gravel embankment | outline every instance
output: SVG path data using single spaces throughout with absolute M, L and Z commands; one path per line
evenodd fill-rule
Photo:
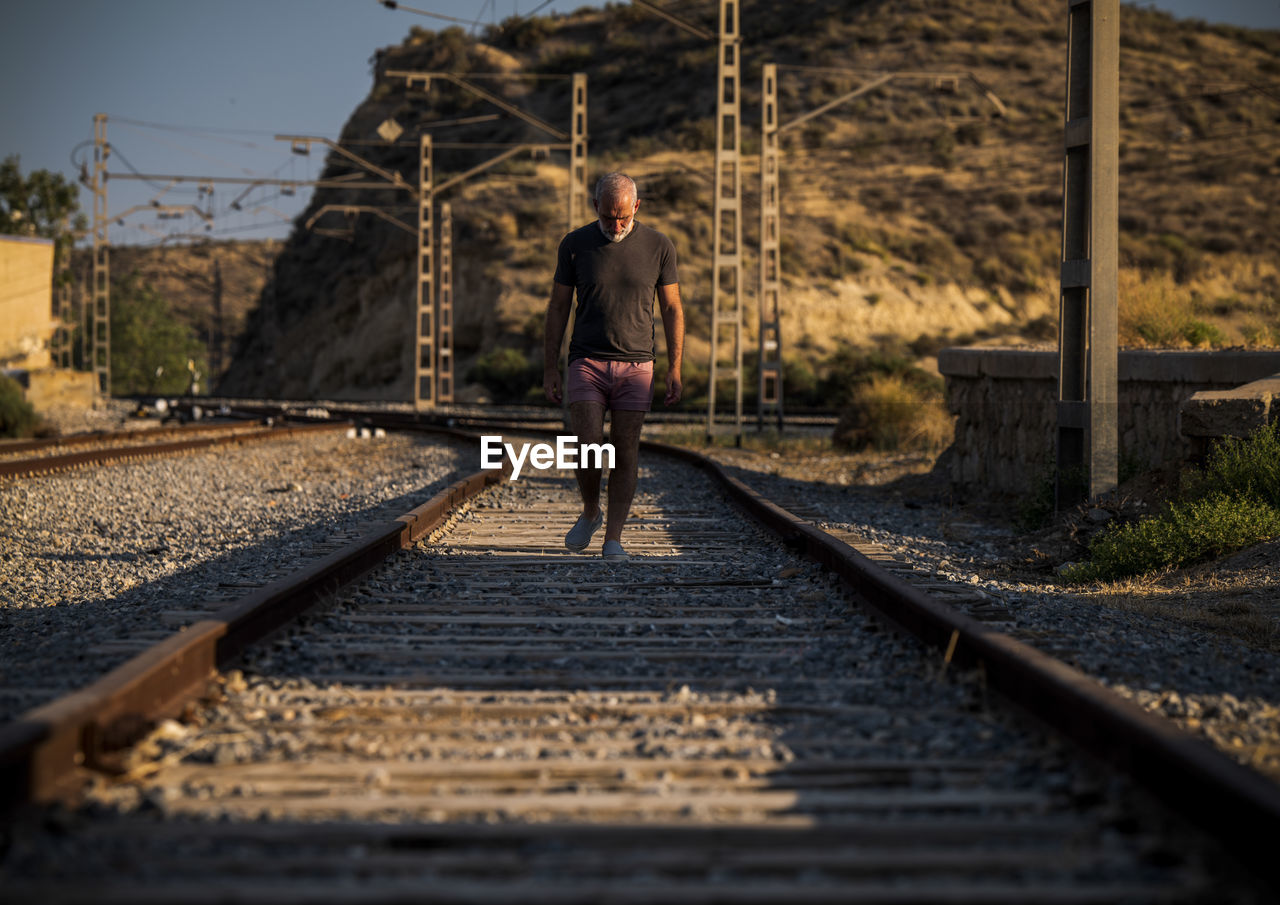
M 216 448 L 198 453 L 26 479 L 0 480 L 0 720 L 8 719 L 63 692 L 86 683 L 177 628 L 328 551 L 326 543 L 337 536 L 353 536 L 368 521 L 399 515 L 424 501 L 463 472 L 477 468 L 477 456 L 468 446 L 428 436 L 396 435 L 380 439 L 351 439 L 339 432 Z
M 713 455 L 749 485 L 833 533 L 862 536 L 902 560 L 907 580 L 924 583 L 946 603 L 996 623 L 997 628 L 1082 670 L 1150 711 L 1169 717 L 1235 758 L 1280 782 L 1280 608 L 1280 543 L 1273 542 L 1217 564 L 1118 590 L 1098 590 L 1065 585 L 1045 563 L 1044 549 L 1062 538 L 1019 535 L 1009 524 L 948 502 L 949 488 L 919 476 L 888 479 L 879 484 L 852 482 L 877 478 L 857 456 L 778 457 L 746 451 L 720 450 Z

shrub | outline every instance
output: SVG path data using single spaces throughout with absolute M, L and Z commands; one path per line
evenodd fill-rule
M 542 371 L 541 364 L 530 359 L 521 351 L 511 348 L 501 348 L 488 353 L 480 357 L 468 372 L 468 380 L 482 384 L 498 397 L 508 400 L 524 400 L 530 387 L 539 385 Z
M 1203 470 L 1191 473 L 1184 479 L 1182 493 L 1188 498 L 1205 498 L 1218 492 L 1242 500 L 1255 499 L 1280 510 L 1280 423 L 1259 428 L 1246 439 L 1227 438 L 1215 446 L 1209 455 Z
M 1105 581 L 1188 565 L 1207 560 L 1280 535 L 1280 424 L 1261 427 L 1245 440 L 1230 439 L 1218 445 L 1210 455 L 1204 469 L 1186 476 L 1179 500 L 1168 504 L 1159 514 L 1105 531 L 1089 545 L 1090 561 L 1065 570 L 1064 576 L 1073 582 Z
M 1227 336 L 1218 328 L 1195 317 L 1195 297 L 1166 274 L 1145 274 L 1129 268 L 1119 273 L 1119 331 L 1121 344 L 1137 346 L 1174 347 L 1223 345 Z
M 872 448 L 882 451 L 902 450 L 939 449 L 950 439 L 952 420 L 943 407 L 941 397 L 900 376 L 881 375 L 855 389 L 852 401 L 843 413 L 833 435 L 833 443 L 856 450 Z
M 31 435 L 38 423 L 38 418 L 33 408 L 25 398 L 20 384 L 11 378 L 0 374 L 0 437 L 23 437 Z
M 1204 500 L 1170 504 L 1161 515 L 1125 525 L 1103 533 L 1090 544 L 1090 561 L 1065 570 L 1064 577 L 1072 581 L 1106 581 L 1180 567 L 1211 559 L 1280 534 L 1280 511 L 1262 502 L 1219 494 Z
M 1192 319 L 1185 324 L 1182 331 L 1182 336 L 1192 347 L 1205 347 L 1210 348 L 1222 346 L 1226 343 L 1226 334 L 1215 325 L 1196 319 Z
M 113 287 L 111 311 L 111 353 L 112 359 L 111 392 L 116 395 L 147 394 L 178 394 L 186 391 L 190 381 L 188 361 L 203 363 L 207 351 L 190 328 L 175 315 L 168 301 L 135 274 L 131 274 Z M 202 365 L 200 369 L 207 372 L 208 368 Z

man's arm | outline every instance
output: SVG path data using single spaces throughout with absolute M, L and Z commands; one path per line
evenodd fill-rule
M 682 384 L 681 371 L 684 335 L 684 319 L 678 283 L 657 286 L 657 295 L 663 321 L 668 357 L 667 391 L 663 402 L 668 406 L 674 405 L 680 400 L 682 393 Z
M 544 391 L 549 401 L 559 405 L 564 397 L 559 366 L 559 357 L 572 301 L 574 287 L 554 282 L 547 310 L 544 327 Z

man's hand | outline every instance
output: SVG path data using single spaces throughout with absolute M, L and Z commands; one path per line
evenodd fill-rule
M 544 368 L 544 392 L 548 400 L 556 404 L 561 404 L 563 397 L 561 383 L 561 375 L 558 368 Z
M 679 402 L 682 394 L 682 381 L 679 372 L 668 371 L 666 382 L 667 384 L 667 390 L 664 400 L 664 405 L 671 406 Z

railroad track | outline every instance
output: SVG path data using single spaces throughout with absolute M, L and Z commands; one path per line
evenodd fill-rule
M 171 455 L 223 444 L 272 440 L 307 432 L 347 429 L 350 425 L 328 421 L 300 424 L 248 424 L 237 422 L 90 434 L 63 438 L 0 443 L 0 477 L 21 477 L 52 473 L 74 468 Z
M 42 798 L 87 780 L 79 810 L 37 813 L 56 833 L 16 823 L 2 877 L 15 901 L 405 901 L 727 901 L 1040 902 L 1265 901 L 1214 841 L 1190 829 L 1129 783 L 995 705 L 990 685 L 1077 736 L 1093 726 L 1095 749 L 1161 775 L 1152 785 L 1199 822 L 1206 798 L 1244 820 L 1267 819 L 1275 791 L 1207 750 L 1170 733 L 1061 668 L 897 585 L 818 530 L 757 499 L 755 513 L 772 531 L 744 518 L 703 474 L 675 458 L 649 457 L 626 540 L 633 562 L 617 567 L 564 551 L 559 539 L 576 514 L 569 477 L 547 472 L 495 484 L 480 475 L 361 540 L 290 581 L 260 589 L 220 620 L 201 622 L 75 700 L 56 703 L 25 721 L 25 747 L 7 730 L 9 795 Z M 1223 820 L 1209 828 L 1265 876 L 1268 832 L 1256 846 Z M 865 608 L 886 612 L 946 651 L 927 649 L 883 630 Z M 118 747 L 140 720 L 186 709 L 185 720 L 162 722 L 133 747 Z M 221 666 L 201 707 L 182 703 Z M 291 628 L 288 619 L 318 598 L 324 605 Z M 963 663 L 981 662 L 982 671 L 960 675 Z

